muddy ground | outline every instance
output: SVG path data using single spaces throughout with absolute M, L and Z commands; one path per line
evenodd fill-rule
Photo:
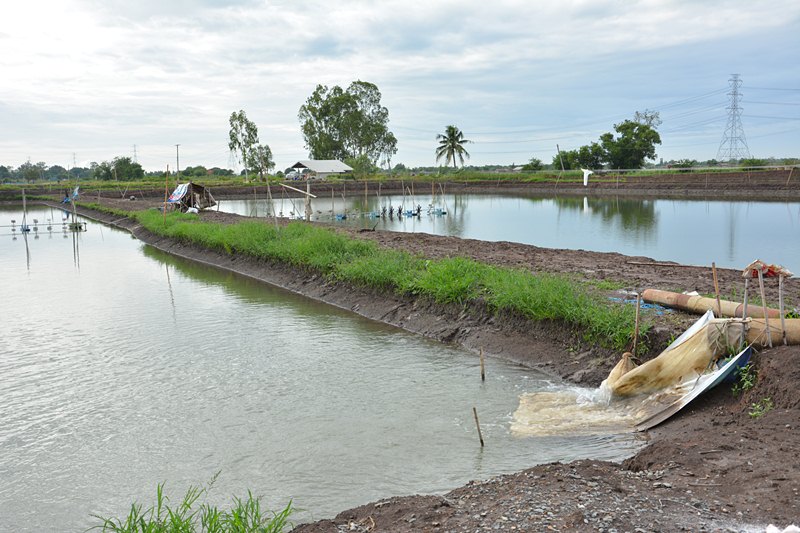
M 721 386 L 693 403 L 667 423 L 648 432 L 649 445 L 622 464 L 590 460 L 536 466 L 516 474 L 475 481 L 443 495 L 398 496 L 345 511 L 333 519 L 297 526 L 297 532 L 529 531 L 763 531 L 769 522 L 783 527 L 800 521 L 800 438 L 800 346 L 767 349 L 754 357 L 759 376 L 753 389 L 735 397 L 728 386 Z M 126 228 L 145 241 L 173 253 L 239 272 L 422 334 L 532 366 L 584 385 L 597 386 L 620 355 L 581 343 L 579 335 L 556 324 L 532 323 L 516 317 L 494 317 L 479 306 L 447 307 L 328 283 L 313 274 L 294 271 L 283 266 L 218 254 L 150 235 L 126 219 L 91 212 L 94 217 Z M 352 235 L 429 257 L 466 256 L 484 262 L 539 271 L 566 272 L 581 278 L 614 280 L 633 290 L 653 288 L 714 293 L 711 268 L 687 266 L 611 253 L 545 249 L 506 242 L 493 243 L 419 234 L 351 231 Z M 670 337 L 683 330 L 695 318 L 679 312 L 647 316 L 654 326 L 647 341 L 653 349 L 645 358 L 656 355 Z M 742 282 L 739 271 L 718 269 L 721 294 L 741 294 Z M 800 302 L 800 283 L 792 279 L 786 286 L 790 306 Z M 101 203 L 131 209 L 131 203 L 146 209 L 148 202 L 105 199 Z M 225 223 L 242 217 L 207 211 L 202 217 Z M 770 401 L 773 409 L 756 418 L 752 405 Z M 777 289 L 769 284 L 766 300 L 777 302 Z

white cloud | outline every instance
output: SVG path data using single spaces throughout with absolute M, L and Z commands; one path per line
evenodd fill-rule
M 282 2 L 217 0 L 180 2 L 67 0 L 13 4 L 0 21 L 0 102 L 15 112 L 0 114 L 0 128 L 25 132 L 12 143 L 0 141 L 1 164 L 18 165 L 28 157 L 54 162 L 73 152 L 90 152 L 88 159 L 103 160 L 131 152 L 134 143 L 142 147 L 140 160 L 148 167 L 160 168 L 171 159 L 175 143 L 181 143 L 181 163 L 226 165 L 227 118 L 233 110 L 246 109 L 281 164 L 305 155 L 296 112 L 317 83 L 346 85 L 357 78 L 377 83 L 383 94 L 401 149 L 395 160 L 414 165 L 432 163 L 432 136 L 450 122 L 472 131 L 509 132 L 504 136 L 482 135 L 498 144 L 475 149 L 474 163 L 521 161 L 525 151 L 543 150 L 554 142 L 501 144 L 521 130 L 542 131 L 541 139 L 568 137 L 571 144 L 584 144 L 631 112 L 725 87 L 730 72 L 741 72 L 744 80 L 800 85 L 799 73 L 762 68 L 764 53 L 788 61 L 796 42 L 792 28 L 800 19 L 800 5 L 789 1 L 725 2 L 579 0 L 556 2 L 500 1 L 306 1 Z

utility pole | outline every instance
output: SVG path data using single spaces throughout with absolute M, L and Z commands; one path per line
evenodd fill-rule
M 137 147 L 135 143 L 133 146 L 133 157 L 134 163 L 138 163 L 137 152 Z
M 728 112 L 728 119 L 721 143 L 720 144 L 717 155 L 717 160 L 721 162 L 726 161 L 734 161 L 751 157 L 746 140 L 741 120 L 742 109 L 738 104 L 742 96 L 738 89 L 743 84 L 738 74 L 732 74 L 732 78 L 728 80 L 731 86 L 731 90 L 728 94 L 730 97 L 730 104 L 727 108 Z

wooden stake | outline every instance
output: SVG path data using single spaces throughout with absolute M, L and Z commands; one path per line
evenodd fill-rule
M 785 317 L 783 297 L 783 286 L 784 276 L 780 274 L 779 279 L 779 305 L 781 324 L 781 331 L 783 343 L 785 345 L 787 345 L 787 341 L 785 323 Z
M 481 380 L 485 382 L 485 373 L 484 358 L 484 354 L 483 347 L 481 347 L 480 350 L 480 364 Z
M 165 192 L 163 210 L 163 222 L 165 226 L 166 224 L 166 211 L 168 196 L 168 183 L 169 169 L 169 165 L 167 165 L 165 176 Z
M 748 314 L 747 310 L 748 306 L 748 298 L 749 278 L 745 278 L 744 285 L 743 307 L 742 312 L 742 318 L 743 320 L 747 318 Z M 746 329 L 747 328 L 743 327 L 740 342 L 740 347 L 744 345 L 746 334 Z
M 763 312 L 764 310 L 765 330 L 767 335 L 767 339 L 769 347 L 772 348 L 773 346 L 772 344 L 771 333 L 769 325 L 769 318 L 767 310 L 764 285 L 763 278 L 763 274 L 759 268 L 758 273 L 759 285 L 762 302 Z
M 476 425 L 479 438 L 481 447 L 482 449 L 484 446 L 484 442 L 481 431 L 478 416 L 477 411 L 475 407 L 473 407 L 473 412 L 474 418 Z
M 632 353 L 635 358 L 637 353 L 637 349 L 639 329 L 639 320 L 641 300 L 641 295 L 637 292 L 636 304 L 635 319 L 635 327 L 633 345 Z
M 717 273 L 715 265 L 715 262 L 712 262 L 712 272 L 715 291 L 716 301 L 717 299 L 718 310 L 717 317 L 721 317 L 722 315 L 720 296 Z

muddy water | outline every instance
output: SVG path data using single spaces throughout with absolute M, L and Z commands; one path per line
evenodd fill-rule
M 631 436 L 589 435 L 576 438 L 513 436 L 509 427 L 521 394 L 562 387 L 527 369 L 490 359 L 485 384 L 481 384 L 477 356 L 256 282 L 167 256 L 124 233 L 90 222 L 86 233 L 61 232 L 59 210 L 32 209 L 28 218 L 40 220 L 38 236 L 0 231 L 0 270 L 4 279 L 0 334 L 0 531 L 80 531 L 91 525 L 90 513 L 123 516 L 133 500 L 152 503 L 158 482 L 167 482 L 167 492 L 177 500 L 190 484 L 202 484 L 221 472 L 208 501 L 222 505 L 252 489 L 270 509 L 282 506 L 291 498 L 304 510 L 300 520 L 333 516 L 339 510 L 391 495 L 443 491 L 475 479 L 551 461 L 590 457 L 620 460 L 640 446 Z M 486 447 L 480 450 L 471 407 L 478 409 Z M 20 219 L 20 212 L 0 211 L 0 226 Z M 47 219 L 57 223 L 47 232 Z
M 448 212 L 445 216 L 428 215 L 428 207 L 432 201 L 431 195 L 382 196 L 379 200 L 373 191 L 366 196 L 355 196 L 342 199 L 318 198 L 311 203 L 315 219 L 331 221 L 331 213 L 349 216 L 337 223 L 407 232 L 421 232 L 493 241 L 510 241 L 550 248 L 577 249 L 642 256 L 694 265 L 710 265 L 712 261 L 721 267 L 742 268 L 756 258 L 783 265 L 795 272 L 800 272 L 800 202 L 764 202 L 602 198 L 534 197 L 507 195 L 447 195 L 433 199 L 433 204 Z M 250 200 L 222 201 L 219 209 L 239 214 L 264 216 L 267 211 L 266 200 Z M 288 217 L 303 213 L 302 201 L 278 197 L 274 201 L 274 211 Z M 395 210 L 402 205 L 404 211 L 418 205 L 422 208 L 420 217 L 388 217 L 388 208 Z M 386 207 L 387 217 L 363 217 L 362 213 L 380 213 Z

